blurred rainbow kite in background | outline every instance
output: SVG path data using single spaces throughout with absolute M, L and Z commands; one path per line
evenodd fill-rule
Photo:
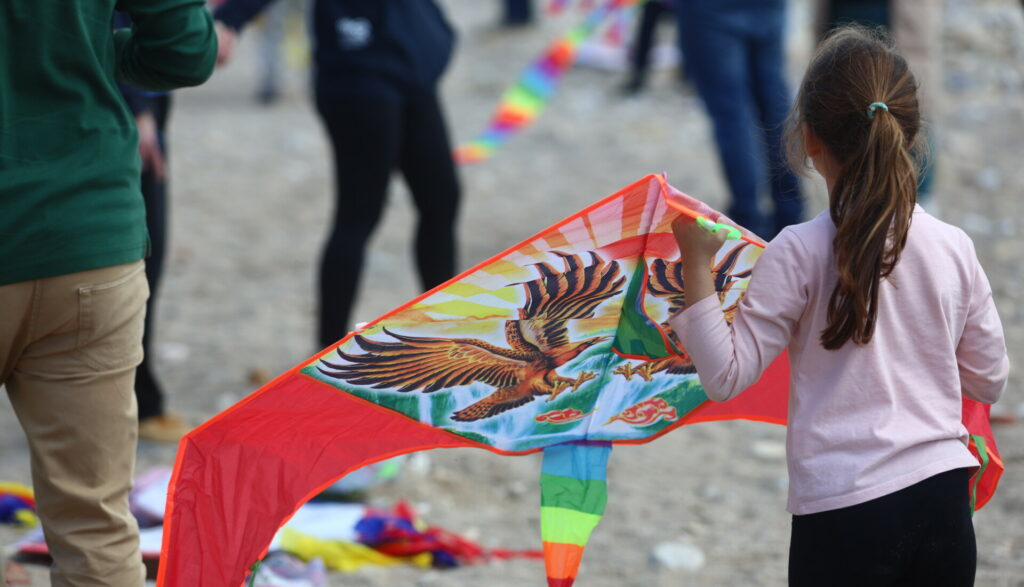
M 454 158 L 458 164 L 474 164 L 490 158 L 498 147 L 512 135 L 534 121 L 553 94 L 559 82 L 574 62 L 581 45 L 610 20 L 613 24 L 608 34 L 620 43 L 629 10 L 645 0 L 608 0 L 589 11 L 582 22 L 551 44 L 538 59 L 529 65 L 516 83 L 503 94 L 488 126 L 479 137 L 454 149 Z M 548 12 L 555 13 L 562 11 L 568 0 L 555 0 L 548 5 Z

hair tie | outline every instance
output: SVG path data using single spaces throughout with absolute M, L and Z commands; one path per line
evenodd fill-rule
M 883 102 L 874 102 L 869 105 L 867 113 L 868 118 L 871 119 L 874 117 L 876 109 L 880 108 L 889 113 L 889 107 Z

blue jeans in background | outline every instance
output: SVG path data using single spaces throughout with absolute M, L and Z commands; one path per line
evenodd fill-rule
M 676 0 L 674 4 L 679 22 L 681 46 L 688 73 L 711 118 L 720 159 L 732 197 L 727 213 L 735 221 L 766 239 L 772 239 L 783 227 L 803 220 L 803 205 L 798 180 L 786 164 L 782 135 L 791 100 L 784 77 L 785 0 Z M 770 215 L 761 211 L 760 196 L 765 190 L 770 192 L 774 208 Z

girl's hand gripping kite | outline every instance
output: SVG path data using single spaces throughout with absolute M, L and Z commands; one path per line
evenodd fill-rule
M 698 225 L 703 229 L 713 234 L 715 234 L 722 230 L 726 231 L 725 240 L 739 240 L 742 236 L 742 235 L 739 229 L 733 226 L 723 223 L 714 222 L 703 216 L 697 216 L 695 220 Z

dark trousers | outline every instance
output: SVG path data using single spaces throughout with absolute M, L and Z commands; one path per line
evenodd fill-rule
M 872 27 L 879 26 L 890 27 L 890 0 L 828 0 L 826 17 L 827 21 L 826 29 L 830 30 L 844 24 L 857 23 Z
M 651 0 L 643 4 L 636 31 L 635 42 L 631 56 L 631 75 L 630 86 L 638 90 L 644 86 L 649 68 L 649 59 L 654 40 L 656 28 L 660 19 L 672 15 L 672 8 L 664 3 L 655 0 Z
M 789 565 L 789 586 L 794 587 L 865 587 L 927 586 L 932 587 L 969 587 L 973 585 L 976 567 L 976 545 L 969 498 L 969 470 L 957 469 L 937 475 L 904 489 L 871 501 L 841 509 L 793 517 Z
M 146 210 L 146 220 L 150 241 L 150 253 L 146 260 L 145 272 L 150 291 L 147 303 L 143 339 L 144 358 L 136 370 L 135 389 L 138 405 L 138 418 L 143 419 L 160 415 L 164 412 L 163 394 L 152 369 L 154 352 L 151 344 L 155 323 L 155 309 L 159 284 L 163 270 L 166 247 L 167 223 L 167 195 L 166 176 L 158 179 L 150 169 L 141 175 L 141 188 Z M 166 171 L 168 160 L 164 131 L 170 114 L 171 96 L 166 94 L 148 99 L 160 137 Z
M 784 44 L 785 4 L 775 0 L 674 0 L 679 24 L 682 51 L 688 75 L 693 82 L 711 119 L 720 161 L 731 193 L 731 201 L 727 213 L 734 221 L 767 239 L 771 238 L 787 225 L 802 221 L 803 209 L 798 180 L 786 164 L 783 145 L 783 127 L 791 101 L 784 79 Z M 770 216 L 761 211 L 760 198 L 764 191 L 769 191 L 775 208 Z
M 332 145 L 336 177 L 336 203 L 331 231 L 323 251 L 319 279 L 320 307 L 319 342 L 322 347 L 335 343 L 351 329 L 350 316 L 362 270 L 365 247 L 381 216 L 392 171 L 399 168 L 407 182 L 419 217 L 414 242 L 415 260 L 421 285 L 425 291 L 455 276 L 455 228 L 460 190 L 441 106 L 434 91 L 408 91 L 391 99 L 357 96 L 333 97 L 317 95 L 317 108 Z
M 524 24 L 532 21 L 533 15 L 533 0 L 504 0 L 503 17 L 502 21 L 506 24 Z
M 825 33 L 845 24 L 856 23 L 870 27 L 892 28 L 892 2 L 888 0 L 829 0 L 827 5 Z M 935 161 L 932 157 L 929 164 L 919 167 L 918 190 L 919 202 L 929 196 L 933 190 L 935 178 Z M 928 144 L 929 152 L 935 153 L 936 149 L 934 138 L 927 129 L 924 138 Z

